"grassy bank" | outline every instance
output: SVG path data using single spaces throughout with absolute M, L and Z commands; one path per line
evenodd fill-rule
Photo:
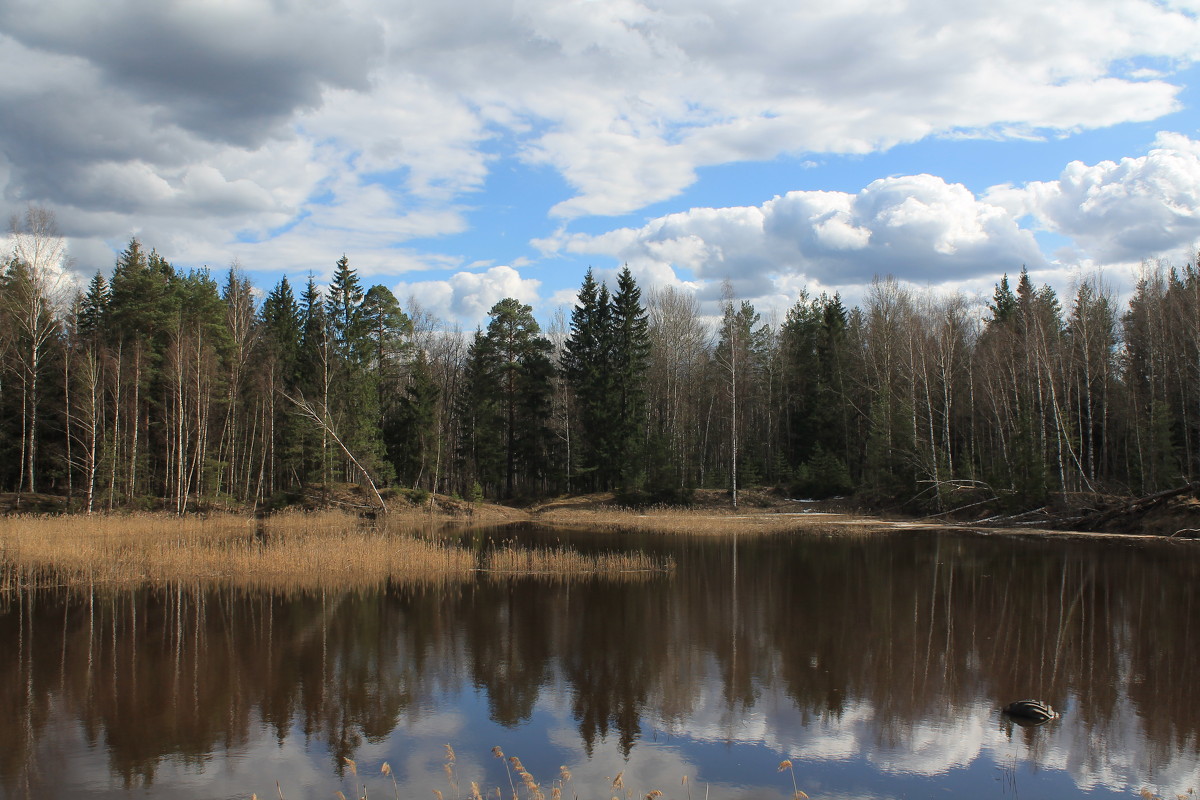
M 448 520 L 428 515 L 393 515 L 384 520 L 364 521 L 342 511 L 288 512 L 260 520 L 230 515 L 180 518 L 162 514 L 72 516 L 12 516 L 0 518 L 0 590 L 39 585 L 113 585 L 210 582 L 249 588 L 279 589 L 342 588 L 376 585 L 386 582 L 437 585 L 467 580 L 479 572 L 571 578 L 583 576 L 635 577 L 670 568 L 639 555 L 590 556 L 563 549 L 524 549 L 511 545 L 481 555 L 431 534 L 444 529 Z
M 613 494 L 598 494 L 559 498 L 534 507 L 529 514 L 535 522 L 552 526 L 596 530 L 635 530 L 669 534 L 690 534 L 769 533 L 816 529 L 824 527 L 847 531 L 869 525 L 879 527 L 880 521 L 874 518 L 832 511 L 824 504 L 805 503 L 784 499 L 765 491 L 746 492 L 737 510 L 731 507 L 727 492 L 717 491 L 697 492 L 695 504 L 687 507 L 665 506 L 634 507 L 622 506 Z

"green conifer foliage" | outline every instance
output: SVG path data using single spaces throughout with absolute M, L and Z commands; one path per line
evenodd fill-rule
M 504 426 L 500 395 L 497 389 L 493 368 L 492 343 L 477 329 L 466 354 L 461 388 L 455 403 L 455 409 L 461 429 L 459 458 L 462 466 L 465 493 L 470 493 L 472 486 L 481 486 L 486 494 L 499 495 L 504 480 L 505 456 Z
M 78 332 L 81 337 L 90 340 L 95 340 L 100 333 L 102 322 L 110 300 L 110 292 L 108 283 L 101 272 L 97 271 L 90 281 L 80 304 L 77 318 Z
M 356 271 L 350 268 L 348 258 L 344 255 L 337 261 L 334 274 L 331 281 L 326 302 L 326 314 L 333 337 L 336 343 L 342 360 L 347 363 L 365 357 L 364 353 L 359 352 L 365 343 L 362 327 L 362 305 L 364 294 Z
M 595 489 L 602 487 L 601 465 L 605 463 L 607 454 L 606 428 L 611 376 L 610 363 L 611 318 L 607 290 L 595 282 L 591 268 L 586 273 L 572 312 L 569 336 L 564 345 L 562 367 L 575 399 L 577 443 L 569 470 L 577 479 L 574 484 L 579 488 Z
M 553 366 L 550 360 L 551 344 L 541 333 L 530 307 L 513 298 L 504 298 L 489 310 L 490 321 L 486 333 L 477 333 L 469 351 L 464 400 L 459 406 L 468 419 L 463 425 L 467 429 L 471 460 L 481 482 L 494 484 L 497 478 L 497 456 L 501 454 L 505 497 L 513 497 L 518 492 L 543 492 L 552 479 L 549 452 Z
M 262 336 L 260 342 L 263 367 L 266 371 L 270 422 L 267 483 L 269 493 L 298 485 L 302 471 L 304 435 L 302 425 L 285 396 L 296 396 L 303 323 L 300 306 L 285 275 L 268 295 L 261 309 Z
M 611 456 L 607 471 L 609 478 L 618 486 L 628 488 L 636 482 L 642 458 L 642 432 L 645 426 L 646 379 L 651 349 L 648 316 L 641 300 L 641 292 L 627 267 L 618 275 L 617 290 L 612 299 L 611 368 L 609 418 L 611 435 L 609 449 Z
M 397 399 L 395 412 L 389 417 L 385 417 L 384 428 L 389 460 L 394 464 L 398 478 L 403 484 L 417 488 L 425 481 L 431 480 L 439 444 L 436 440 L 440 432 L 437 417 L 440 389 L 434 378 L 432 368 L 424 352 L 419 352 L 411 365 L 408 376 Z
M 1010 322 L 1016 315 L 1018 308 L 1017 298 L 1011 290 L 1007 274 L 1005 274 L 995 289 L 992 302 L 989 306 L 992 315 L 990 323 L 1002 325 Z M 1027 280 L 1027 276 L 1023 271 L 1022 276 Z
M 617 292 L 610 296 L 606 286 L 597 284 L 590 269 L 586 274 L 571 319 L 569 336 L 564 347 L 562 367 L 575 399 L 577 449 L 572 470 L 581 486 L 598 489 L 635 485 L 644 471 L 643 458 L 646 391 L 646 378 L 650 356 L 649 318 L 641 300 L 641 292 L 627 267 L 618 276 Z

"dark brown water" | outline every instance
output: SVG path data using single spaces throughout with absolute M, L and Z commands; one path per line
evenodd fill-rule
M 505 536 L 559 539 L 582 548 L 636 547 L 674 556 L 675 574 L 637 580 L 564 583 L 483 578 L 448 592 L 380 591 L 287 596 L 180 587 L 131 591 L 49 592 L 0 598 L 0 787 L 6 797 L 277 797 L 276 780 L 287 798 L 348 796 L 394 797 L 393 783 L 379 769 L 388 761 L 403 797 L 469 797 L 471 781 L 512 796 L 503 762 L 491 756 L 493 745 L 521 758 L 548 795 L 562 764 L 575 774 L 565 796 L 639 798 L 655 788 L 674 798 L 790 798 L 791 776 L 775 767 L 789 757 L 800 789 L 818 797 L 1131 797 L 1144 788 L 1168 798 L 1200 786 L 1200 549 L 1192 544 L 1025 540 L 928 533 L 706 539 L 570 535 L 525 530 Z M 1024 696 L 1044 699 L 1065 712 L 1062 719 L 1034 730 L 1011 726 L 997 708 Z M 456 749 L 455 789 L 444 770 L 446 742 Z M 612 778 L 622 771 L 624 789 L 611 790 Z

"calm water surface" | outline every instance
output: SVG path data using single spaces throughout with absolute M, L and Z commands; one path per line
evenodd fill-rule
M 1200 548 L 1193 544 L 1025 540 L 924 532 L 719 538 L 600 536 L 519 529 L 502 535 L 530 541 L 558 540 L 582 548 L 634 547 L 675 558 L 673 575 L 567 583 L 488 577 L 442 592 L 388 588 L 369 592 L 278 595 L 180 587 L 100 592 L 49 592 L 0 598 L 0 785 L 6 797 L 277 797 L 316 797 L 395 796 L 381 765 L 389 762 L 403 798 L 468 797 L 471 781 L 511 796 L 504 762 L 491 756 L 493 745 L 519 757 L 547 792 L 564 764 L 574 773 L 567 798 L 639 797 L 656 788 L 671 798 L 791 798 L 791 776 L 775 767 L 791 758 L 799 787 L 815 798 L 1017 798 L 1132 797 L 1145 788 L 1168 798 L 1200 786 Z M 1023 697 L 1038 697 L 1065 711 L 1063 719 L 1035 729 L 1012 727 L 998 713 L 1000 705 Z M 444 768 L 447 742 L 457 753 L 451 777 Z M 624 790 L 610 788 L 621 771 Z

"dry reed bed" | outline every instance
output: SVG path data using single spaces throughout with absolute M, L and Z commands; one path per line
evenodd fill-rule
M 0 518 L 0 589 L 12 590 L 18 586 L 209 582 L 252 588 L 287 589 L 354 587 L 391 582 L 437 584 L 467 580 L 481 568 L 474 553 L 464 548 L 416 534 L 433 529 L 429 519 L 395 520 L 364 526 L 357 518 L 338 511 L 308 513 L 285 513 L 259 522 L 233 516 L 175 518 L 165 515 L 24 516 Z M 492 554 L 482 569 L 562 576 L 603 575 L 649 569 L 647 560 L 639 556 L 589 557 L 567 551 L 524 551 L 512 546 Z
M 497 576 L 526 575 L 553 577 L 569 577 L 585 575 L 624 579 L 649 576 L 655 573 L 668 572 L 674 569 L 673 560 L 661 561 L 642 553 L 614 553 L 584 554 L 564 548 L 519 549 L 508 547 L 488 553 L 485 570 L 488 574 Z

